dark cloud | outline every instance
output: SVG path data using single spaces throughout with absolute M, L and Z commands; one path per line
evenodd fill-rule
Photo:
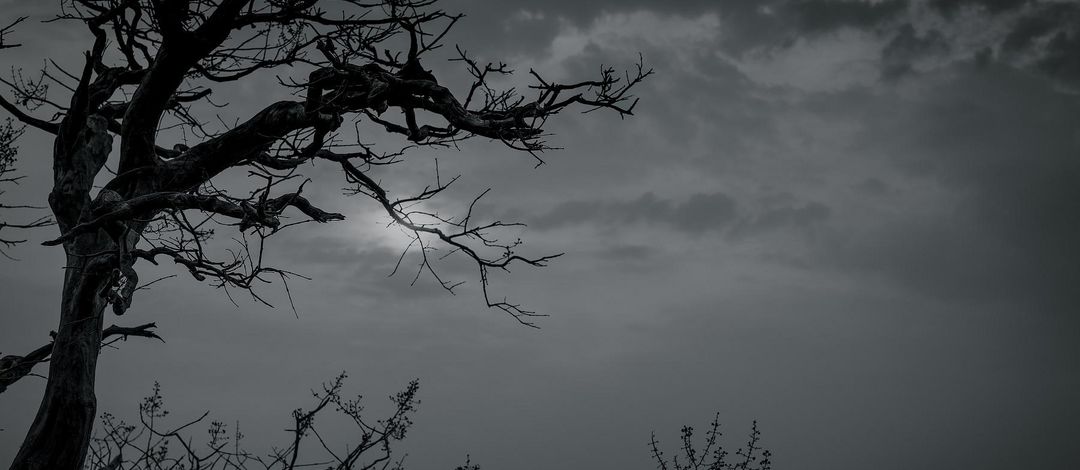
M 548 212 L 532 218 L 530 226 L 543 230 L 585 224 L 606 228 L 619 227 L 636 224 L 647 224 L 660 225 L 688 234 L 695 235 L 711 232 L 721 233 L 733 239 L 740 239 L 787 228 L 802 229 L 824 222 L 832 215 L 830 208 L 818 202 L 801 203 L 789 195 L 779 196 L 779 201 L 767 203 L 761 210 L 752 211 L 745 207 L 739 208 L 735 200 L 723 193 L 698 193 L 681 202 L 662 199 L 651 192 L 631 201 L 573 201 L 562 203 Z
M 1038 69 L 1054 77 L 1061 79 L 1074 86 L 1080 85 L 1080 30 L 1058 32 L 1048 44 L 1044 54 L 1037 62 Z
M 457 10 L 466 12 L 472 17 L 484 19 L 493 18 L 500 20 L 514 18 L 517 13 L 524 11 L 543 14 L 552 19 L 565 18 L 579 25 L 586 25 L 602 12 L 623 12 L 639 10 L 647 10 L 665 13 L 684 14 L 698 14 L 704 11 L 715 11 L 719 3 L 713 0 L 671 0 L 659 3 L 651 0 L 603 0 L 584 2 L 572 0 L 551 0 L 540 2 L 525 0 L 507 0 L 496 2 L 484 0 L 446 0 L 444 7 L 449 10 Z M 757 2 L 743 0 L 736 0 L 729 3 L 742 9 Z M 728 1 L 722 7 L 727 7 Z
M 759 48 L 782 48 L 790 46 L 800 39 L 811 38 L 832 33 L 845 28 L 876 30 L 889 24 L 900 17 L 907 10 L 908 0 L 890 0 L 879 2 L 859 2 L 836 0 L 803 0 L 762 2 L 753 1 L 725 2 L 718 5 L 721 15 L 729 20 L 725 24 L 724 46 L 732 53 L 739 54 Z
M 983 11 L 993 14 L 997 14 L 1017 9 L 1030 4 L 1037 3 L 1039 0 L 932 0 L 929 4 L 944 15 L 951 17 L 961 11 L 968 9 Z
M 817 202 L 809 202 L 807 203 L 794 203 L 766 209 L 759 213 L 743 219 L 731 232 L 731 236 L 738 239 L 785 228 L 807 228 L 824 222 L 830 217 L 832 210 L 827 206 Z
M 882 78 L 886 80 L 894 80 L 913 72 L 913 62 L 925 57 L 943 53 L 949 51 L 949 46 L 944 36 L 940 31 L 932 30 L 920 35 L 910 23 L 902 26 L 882 51 L 881 57 L 882 63 Z
M 888 0 L 877 2 L 849 1 L 837 0 L 817 0 L 815 1 L 793 1 L 779 7 L 779 13 L 784 14 L 790 14 L 795 20 L 799 30 L 806 33 L 814 33 L 827 32 L 846 27 L 865 29 L 873 28 L 889 22 L 908 9 L 908 0 Z
M 728 196 L 721 193 L 695 194 L 688 200 L 675 206 L 668 217 L 668 221 L 671 225 L 687 232 L 698 233 L 722 227 L 728 224 L 735 215 L 735 202 Z
M 594 259 L 605 265 L 610 266 L 622 273 L 631 273 L 639 275 L 648 275 L 662 270 L 674 268 L 678 270 L 678 266 L 671 257 L 665 255 L 664 249 L 660 246 L 622 243 L 617 242 L 614 244 L 605 246 L 592 253 Z
M 1050 2 L 1011 0 L 969 0 L 960 1 L 936 2 L 932 4 L 948 21 L 962 21 L 962 17 L 955 14 L 962 9 L 978 14 L 988 15 L 991 22 L 1000 22 L 1007 33 L 997 40 L 983 46 L 976 57 L 982 62 L 988 62 L 994 55 L 995 50 L 999 52 L 998 59 L 1016 66 L 1029 68 L 1061 81 L 1073 87 L 1080 78 L 1080 33 L 1080 4 L 1073 2 Z M 1001 15 L 1007 12 L 1016 12 L 1016 15 Z
M 1073 3 L 1036 4 L 1014 22 L 1000 45 L 1001 52 L 1005 58 L 1017 58 L 1022 61 L 1029 57 L 1035 58 L 1032 62 L 1036 70 L 1075 86 L 1080 79 L 1080 31 L 1080 4 Z
M 613 224 L 626 225 L 638 223 L 661 224 L 680 231 L 697 234 L 702 232 L 724 228 L 734 220 L 736 213 L 734 200 L 720 192 L 708 194 L 704 193 L 694 195 L 684 202 L 677 203 L 662 199 L 651 192 L 631 201 L 600 202 L 594 201 L 571 201 L 560 204 L 548 212 L 533 218 L 529 226 L 544 230 L 585 223 L 589 223 L 603 226 Z
M 1062 15 L 1068 15 L 1076 10 L 1076 6 L 1068 4 L 1057 4 L 1046 6 L 1024 15 L 1014 24 L 1002 43 L 1003 50 L 1007 52 L 1020 51 L 1027 49 L 1036 40 L 1053 32 L 1062 25 Z
M 649 0 L 601 0 L 585 2 L 570 0 L 551 0 L 543 2 L 524 0 L 509 0 L 497 2 L 489 2 L 482 0 L 449 0 L 445 2 L 446 9 L 466 11 L 473 17 L 507 19 L 522 11 L 541 13 L 548 17 L 567 19 L 579 25 L 586 25 L 602 13 L 625 12 L 644 10 L 665 14 L 696 15 L 705 12 L 719 12 L 743 20 L 756 16 L 759 20 L 771 17 L 776 21 L 783 21 L 805 32 L 821 32 L 843 27 L 872 27 L 887 21 L 907 8 L 908 0 L 889 0 L 874 2 L 839 0 L 727 0 L 720 2 L 713 0 L 671 0 L 660 2 Z
M 488 26 L 469 29 L 459 42 L 495 56 L 510 55 L 547 49 L 555 37 L 569 25 L 587 29 L 600 15 L 645 11 L 660 15 L 694 16 L 712 12 L 724 19 L 723 34 L 716 45 L 736 57 L 752 52 L 786 49 L 802 40 L 809 40 L 845 29 L 865 30 L 890 38 L 881 53 L 881 76 L 888 82 L 911 73 L 916 60 L 948 53 L 953 46 L 940 30 L 919 31 L 914 27 L 909 0 L 891 0 L 876 2 L 833 0 L 712 2 L 691 0 L 658 3 L 641 0 L 581 2 L 559 0 L 540 4 L 523 0 L 503 2 L 476 8 L 475 0 L 457 0 L 448 3 L 447 7 L 476 13 L 466 21 Z M 1080 4 L 1021 0 L 958 0 L 930 2 L 931 7 L 949 22 L 962 21 L 962 10 L 985 14 L 1013 23 L 1005 25 L 1009 32 L 998 43 L 987 45 L 992 49 L 998 49 L 1010 59 L 1020 53 L 1033 54 L 1037 60 L 1017 60 L 1043 73 L 1065 80 L 1075 80 L 1080 74 L 1080 60 L 1076 59 L 1080 35 L 1075 26 L 1080 15 Z M 644 50 L 654 64 L 664 70 L 664 54 Z M 1021 11 L 1021 16 L 1005 17 L 1000 13 Z M 667 129 L 683 129 L 687 127 L 672 126 Z
M 621 13 L 646 10 L 663 14 L 675 14 L 693 16 L 716 10 L 717 2 L 709 0 L 675 0 L 659 3 L 647 0 L 605 0 L 584 2 L 572 0 L 551 0 L 543 2 L 524 0 L 489 1 L 485 0 L 449 0 L 440 3 L 448 11 L 464 12 L 468 15 L 464 21 L 468 27 L 454 33 L 462 44 L 496 54 L 534 53 L 546 49 L 565 23 L 579 28 L 588 27 L 601 13 Z
M 793 44 L 799 38 L 828 34 L 843 28 L 872 29 L 881 27 L 900 17 L 908 8 L 909 0 L 889 0 L 874 2 L 839 0 L 730 0 L 719 2 L 712 0 L 675 0 L 663 2 L 644 0 L 605 0 L 585 2 L 570 0 L 553 0 L 540 3 L 524 0 L 489 2 L 478 0 L 453 0 L 446 3 L 446 9 L 470 12 L 466 22 L 478 27 L 470 29 L 464 43 L 472 43 L 496 53 L 511 53 L 529 51 L 547 47 L 565 22 L 579 28 L 587 27 L 602 14 L 623 13 L 646 11 L 661 15 L 695 16 L 713 12 L 725 18 L 723 46 L 731 53 L 739 54 L 758 47 L 782 47 Z

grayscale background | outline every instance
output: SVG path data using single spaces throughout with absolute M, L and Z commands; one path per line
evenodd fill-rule
M 274 264 L 313 278 L 289 283 L 298 318 L 279 284 L 262 287 L 275 309 L 197 283 L 170 265 L 145 272 L 144 279 L 180 273 L 139 293 L 121 325 L 156 321 L 166 344 L 134 338 L 103 353 L 98 374 L 99 409 L 133 420 L 140 399 L 158 380 L 176 420 L 211 410 L 213 418 L 240 427 L 254 452 L 285 443 L 292 408 L 309 405 L 311 388 L 347 369 L 349 391 L 364 394 L 373 414 L 388 407 L 387 396 L 419 377 L 422 403 L 406 447 L 412 469 L 454 468 L 466 457 L 488 469 L 648 469 L 650 431 L 673 453 L 681 424 L 703 426 L 718 411 L 729 448 L 739 447 L 756 418 L 778 469 L 1080 469 L 1080 39 L 1080 3 L 1019 0 L 908 1 L 532 0 L 445 0 L 443 8 L 468 14 L 448 39 L 483 59 L 506 60 L 525 84 L 530 66 L 556 79 L 590 78 L 605 64 L 630 67 L 640 52 L 657 73 L 641 86 L 637 116 L 624 120 L 610 114 L 564 114 L 549 123 L 555 150 L 538 169 L 530 157 L 481 140 L 453 149 L 414 153 L 406 163 L 381 175 L 390 188 L 415 189 L 432 180 L 436 157 L 443 175 L 461 173 L 460 187 L 437 207 L 459 212 L 476 193 L 493 187 L 478 210 L 483 217 L 521 220 L 529 254 L 567 253 L 546 269 L 519 268 L 493 279 L 495 290 L 550 316 L 532 330 L 483 305 L 473 272 L 447 262 L 443 274 L 470 282 L 453 297 L 424 275 L 411 287 L 412 270 L 388 276 L 406 241 L 370 201 L 344 198 L 335 168 L 312 167 L 306 194 L 349 220 L 329 225 L 306 224 L 274 239 L 268 251 Z M 30 233 L 31 242 L 12 251 L 19 261 L 0 260 L 0 354 L 22 354 L 45 343 L 56 326 L 63 262 L 60 250 L 37 246 L 56 232 L 51 228 Z M 11 37 L 24 46 L 0 53 L 0 73 L 15 65 L 33 71 L 49 56 L 64 64 L 79 64 L 89 36 L 80 26 L 36 23 L 55 10 L 52 1 L 0 0 L 0 22 L 30 14 Z M 45 381 L 31 376 L 0 396 L 0 466 L 10 462 L 36 409 Z M 30 129 L 19 144 L 23 184 L 4 196 L 10 201 L 44 204 L 49 182 L 49 141 Z M 259 79 L 215 90 L 228 119 L 244 118 L 284 93 L 273 79 Z M 460 64 L 429 61 L 442 81 L 464 84 Z M 390 146 L 401 141 L 361 122 L 365 140 Z

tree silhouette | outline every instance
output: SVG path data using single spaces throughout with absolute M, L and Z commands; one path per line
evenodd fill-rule
M 287 442 L 264 453 L 254 452 L 245 447 L 241 424 L 237 422 L 231 430 L 224 422 L 208 419 L 210 413 L 206 412 L 197 418 L 178 421 L 170 417 L 159 384 L 155 382 L 151 393 L 138 405 L 138 422 L 128 423 L 110 413 L 103 413 L 99 430 L 92 439 L 88 458 L 84 467 L 88 470 L 109 470 L 123 468 L 134 470 L 156 470 L 182 468 L 245 470 L 249 469 L 282 470 L 315 467 L 337 470 L 403 470 L 405 455 L 395 453 L 393 445 L 405 438 L 412 425 L 410 417 L 417 410 L 419 382 L 413 379 L 404 390 L 389 397 L 394 409 L 387 417 L 373 421 L 365 416 L 361 397 L 347 399 L 343 394 L 345 372 L 313 392 L 314 403 L 309 409 L 297 408 L 291 412 L 292 420 Z M 678 451 L 669 461 L 653 433 L 649 443 L 649 451 L 658 470 L 768 470 L 772 469 L 771 452 L 761 447 L 759 431 L 755 420 L 745 446 L 730 454 L 722 445 L 718 413 L 712 421 L 700 446 L 694 442 L 694 427 L 682 426 Z M 333 437 L 319 432 L 316 423 L 332 417 L 326 415 L 327 409 L 335 412 L 357 430 L 344 446 L 335 446 Z M 199 426 L 205 426 L 208 437 L 203 441 L 195 441 L 191 432 Z M 472 463 L 471 457 L 466 454 L 466 461 L 454 470 L 480 470 L 480 466 Z
M 379 469 L 401 470 L 405 455 L 396 455 L 392 445 L 404 439 L 412 425 L 411 417 L 417 406 L 418 380 L 413 380 L 403 390 L 389 397 L 394 409 L 388 416 L 375 420 L 365 417 L 361 397 L 349 398 L 342 394 L 346 375 L 342 373 L 312 393 L 315 402 L 309 409 L 299 408 L 292 411 L 288 442 L 265 453 L 253 452 L 245 448 L 239 422 L 232 430 L 222 421 L 208 420 L 209 412 L 175 425 L 166 424 L 171 419 L 159 386 L 155 382 L 152 393 L 139 403 L 138 422 L 128 423 L 107 412 L 102 415 L 100 429 L 92 439 L 85 468 L 95 470 L 120 468 L 154 470 L 177 468 L 289 470 L 314 467 L 342 470 Z M 338 448 L 327 442 L 331 437 L 319 433 L 316 423 L 324 419 L 327 410 L 335 411 L 355 428 L 354 438 L 345 446 Z M 205 441 L 195 441 L 189 432 L 198 425 L 206 426 L 207 437 Z M 471 468 L 468 461 L 463 469 Z
M 653 432 L 649 444 L 651 454 L 659 470 L 768 470 L 772 469 L 771 452 L 761 447 L 760 434 L 756 420 L 754 422 L 745 447 L 738 448 L 733 455 L 726 450 L 720 441 L 722 434 L 720 430 L 719 412 L 711 421 L 700 446 L 694 442 L 694 428 L 690 426 L 683 426 L 680 431 L 680 444 L 678 450 L 669 461 L 665 455 Z
M 84 462 L 96 413 L 95 370 L 101 343 L 109 336 L 156 336 L 152 326 L 102 328 L 107 307 L 118 316 L 132 307 L 140 282 L 137 263 L 171 261 L 194 278 L 227 289 L 242 289 L 261 301 L 253 286 L 274 279 L 286 281 L 291 272 L 263 263 L 264 243 L 283 229 L 301 222 L 325 223 L 344 219 L 341 214 L 324 210 L 304 196 L 305 185 L 346 183 L 352 195 L 372 201 L 413 236 L 413 246 L 423 259 L 420 267 L 449 291 L 460 284 L 441 278 L 432 264 L 436 248 L 470 260 L 476 267 L 485 303 L 530 326 L 535 313 L 488 292 L 488 274 L 515 264 L 542 266 L 557 255 L 531 257 L 518 254 L 519 240 L 502 241 L 498 232 L 517 223 L 475 221 L 471 210 L 454 218 L 417 208 L 442 193 L 457 179 L 439 177 L 418 194 L 391 195 L 376 173 L 421 147 L 450 146 L 464 139 L 482 137 L 542 159 L 547 119 L 565 110 L 608 110 L 630 116 L 637 101 L 630 91 L 651 73 L 639 63 L 624 75 L 605 67 L 596 79 L 558 84 L 530 70 L 532 84 L 524 94 L 494 88 L 490 79 L 511 72 L 505 64 L 479 62 L 458 48 L 453 56 L 472 78 L 472 84 L 456 95 L 422 65 L 463 16 L 444 12 L 431 0 L 61 0 L 54 20 L 81 25 L 90 33 L 84 62 L 70 71 L 53 62 L 35 78 L 17 71 L 3 81 L 13 92 L 0 106 L 28 127 L 54 136 L 52 190 L 47 200 L 61 234 L 45 244 L 63 247 L 66 257 L 59 324 L 51 343 L 26 356 L 7 356 L 0 372 L 5 387 L 26 375 L 35 364 L 48 358 L 49 375 L 42 403 L 13 464 L 12 469 L 76 469 Z M 280 72 L 277 82 L 297 99 L 274 102 L 231 126 L 212 117 L 222 105 L 213 99 L 214 86 Z M 379 151 L 343 130 L 347 121 L 401 136 L 400 147 Z M 340 167 L 342 180 L 311 182 L 300 173 L 315 163 Z M 211 249 L 210 237 L 224 226 L 239 231 L 237 245 L 221 253 Z M 231 186 L 219 176 L 230 171 L 248 175 L 249 183 Z

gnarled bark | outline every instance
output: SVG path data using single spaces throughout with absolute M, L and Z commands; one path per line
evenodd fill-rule
M 99 257 L 92 258 L 79 255 L 107 249 L 109 244 L 96 235 L 83 237 L 70 246 L 62 300 L 60 320 L 53 346 L 46 389 L 36 416 L 12 465 L 11 470 L 66 469 L 79 469 L 84 461 L 96 414 L 95 375 L 102 336 L 102 325 L 108 287 L 114 268 Z

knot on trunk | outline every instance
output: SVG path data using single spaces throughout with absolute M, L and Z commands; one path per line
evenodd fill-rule
M 138 287 L 139 277 L 137 273 L 130 264 L 134 261 L 128 256 L 121 260 L 120 266 L 118 269 L 119 275 L 116 281 L 116 286 L 115 290 L 109 292 L 108 299 L 111 304 L 114 314 L 119 316 L 124 314 L 131 306 L 133 300 L 133 296 Z
M 309 112 L 320 112 L 329 108 L 341 110 L 355 110 L 367 108 L 381 114 L 389 108 L 390 86 L 382 77 L 387 73 L 374 63 L 361 66 L 339 63 L 332 67 L 326 67 L 313 71 L 309 76 L 309 85 L 305 108 Z
M 124 198 L 115 191 L 106 188 L 99 191 L 98 195 L 96 196 L 91 205 L 91 216 L 98 217 L 123 208 L 126 203 Z

